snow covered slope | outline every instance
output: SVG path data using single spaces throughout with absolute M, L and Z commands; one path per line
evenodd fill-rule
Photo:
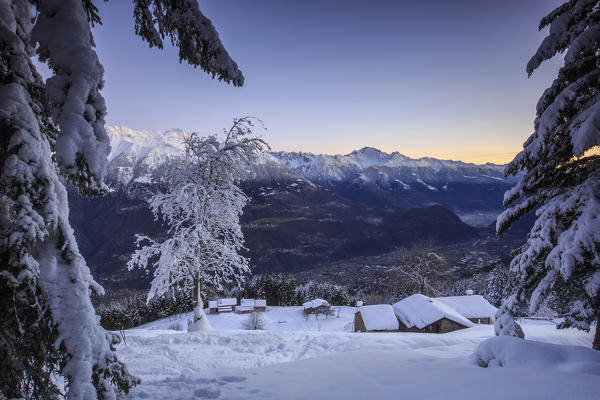
M 184 148 L 183 143 L 186 133 L 180 129 L 175 129 L 163 132 L 153 131 L 135 130 L 122 126 L 108 126 L 107 130 L 111 143 L 111 150 L 108 157 L 109 163 L 123 155 L 135 154 L 135 163 L 148 158 L 148 163 L 155 165 L 164 162 L 164 156 L 177 156 L 182 153 Z
M 321 321 L 322 325 L 316 324 L 313 315 L 306 321 L 300 307 L 273 307 L 263 315 L 268 331 L 246 331 L 239 328 L 248 315 L 224 314 L 208 316 L 215 331 L 203 333 L 187 333 L 168 329 L 177 319 L 158 321 L 137 329 L 126 331 L 127 344 L 119 346 L 118 353 L 132 371 L 142 377 L 142 383 L 129 394 L 130 399 L 282 399 L 314 399 L 343 400 L 371 398 L 382 399 L 545 399 L 595 399 L 600 382 L 598 355 L 591 348 L 592 334 L 572 329 L 556 330 L 553 322 L 523 321 L 522 325 L 528 339 L 546 343 L 533 344 L 535 348 L 547 353 L 546 357 L 537 357 L 534 364 L 527 363 L 528 342 L 519 343 L 525 363 L 513 357 L 501 356 L 512 361 L 503 368 L 479 366 L 483 355 L 488 360 L 500 352 L 483 346 L 477 358 L 472 355 L 481 343 L 494 337 L 493 326 L 482 325 L 441 335 L 414 333 L 351 333 L 342 331 L 344 326 L 352 320 L 354 308 L 342 307 L 340 317 Z M 564 352 L 582 355 L 575 357 L 554 357 Z

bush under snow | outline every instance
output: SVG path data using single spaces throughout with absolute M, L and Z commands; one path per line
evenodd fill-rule
M 567 372 L 587 373 L 600 375 L 600 352 L 586 347 L 553 344 L 521 339 L 510 336 L 501 336 L 488 339 L 480 344 L 474 352 L 474 356 L 478 365 L 482 367 L 501 367 L 539 369 Z

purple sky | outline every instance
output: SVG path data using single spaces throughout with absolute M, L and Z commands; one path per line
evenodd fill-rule
M 412 157 L 428 156 L 477 162 L 508 162 L 532 131 L 536 101 L 554 78 L 562 57 L 547 63 L 528 80 L 524 67 L 546 32 L 537 32 L 538 20 L 563 1 L 362 1 L 222 0 L 200 1 L 201 9 L 213 21 L 227 49 L 243 71 L 246 79 L 244 87 L 236 88 L 214 80 L 202 72 L 179 62 L 175 49 L 151 49 L 133 33 L 132 5 L 130 1 L 114 0 L 107 3 L 97 1 L 104 24 L 94 30 L 98 54 L 106 70 L 104 95 L 107 99 L 109 114 L 106 122 L 136 129 L 164 130 L 172 128 L 211 133 L 229 126 L 233 117 L 249 115 L 262 119 L 268 129 L 264 136 L 274 149 L 332 153 L 345 153 L 364 146 L 373 146 L 385 151 L 398 151 Z

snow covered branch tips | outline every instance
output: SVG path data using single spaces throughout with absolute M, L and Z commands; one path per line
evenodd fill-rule
M 600 157 L 597 152 L 600 141 L 600 1 L 574 0 L 561 5 L 541 20 L 540 30 L 549 25 L 549 33 L 527 65 L 527 73 L 532 74 L 542 62 L 565 50 L 564 65 L 560 70 L 557 78 L 538 101 L 533 134 L 524 142 L 524 148 L 506 168 L 507 176 L 524 170 L 524 175 L 515 187 L 505 193 L 504 203 L 507 208 L 497 219 L 497 232 L 502 234 L 525 213 L 535 209 L 537 219 L 525 243 L 510 265 L 519 275 L 519 284 L 515 294 L 506 300 L 499 311 L 495 333 L 524 336 L 513 318 L 528 302 L 530 311 L 535 311 L 547 296 L 553 292 L 567 304 L 563 327 L 573 326 L 587 330 L 600 313 Z M 593 348 L 600 349 L 600 337 L 597 329 Z
M 93 279 L 78 249 L 69 220 L 67 193 L 60 176 L 86 196 L 105 193 L 104 177 L 110 141 L 104 129 L 105 103 L 100 91 L 103 86 L 103 68 L 96 55 L 90 24 L 102 22 L 91 0 L 0 0 L 0 315 L 0 398 L 54 399 L 65 397 L 75 399 L 113 399 L 130 390 L 139 380 L 128 372 L 124 364 L 117 359 L 114 346 L 120 339 L 100 327 L 90 300 L 92 293 L 100 294 L 104 291 Z M 160 47 L 166 35 L 180 48 L 180 58 L 227 82 L 241 86 L 244 78 L 223 47 L 213 26 L 200 12 L 196 0 L 162 1 L 134 0 L 136 32 L 152 45 Z M 35 55 L 49 66 L 52 76 L 44 83 L 32 61 Z
M 249 199 L 237 185 L 241 178 L 247 175 L 256 156 L 269 146 L 252 134 L 254 120 L 250 118 L 234 119 L 233 126 L 224 133 L 224 138 L 220 139 L 215 135 L 204 137 L 192 133 L 185 141 L 185 157 L 173 164 L 166 178 L 167 191 L 153 196 L 148 203 L 157 221 L 161 217 L 169 226 L 168 239 L 160 242 L 144 235 L 137 235 L 137 245 L 145 244 L 135 252 L 128 264 L 129 269 L 137 268 L 152 269 L 154 276 L 148 298 L 162 295 L 176 287 L 194 288 L 194 297 L 196 301 L 194 329 L 208 329 L 209 325 L 205 315 L 201 298 L 202 288 L 206 286 L 219 291 L 227 284 L 239 285 L 244 275 L 249 272 L 248 260 L 239 254 L 244 242 L 239 219 Z

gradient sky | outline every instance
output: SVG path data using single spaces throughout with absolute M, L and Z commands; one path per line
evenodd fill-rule
M 177 51 L 173 48 L 151 49 L 134 34 L 131 1 L 113 0 L 107 3 L 96 1 L 104 24 L 93 30 L 99 56 L 105 68 L 106 85 L 103 92 L 108 104 L 107 123 L 138 129 L 162 130 L 176 128 L 203 133 L 212 133 L 230 125 L 233 117 L 249 115 L 262 119 L 268 129 L 264 136 L 274 150 L 303 151 L 334 154 L 343 154 L 365 146 L 372 146 L 388 152 L 397 151 L 412 157 L 426 156 L 475 162 L 508 162 L 521 148 L 523 142 L 532 132 L 537 99 L 554 78 L 563 57 L 547 62 L 528 80 L 524 67 L 546 33 L 537 31 L 539 20 L 563 0 L 513 1 L 458 0 L 422 1 L 390 1 L 200 0 L 201 9 L 214 23 L 226 48 L 243 71 L 247 82 L 240 89 L 212 79 L 206 74 L 178 61 Z

